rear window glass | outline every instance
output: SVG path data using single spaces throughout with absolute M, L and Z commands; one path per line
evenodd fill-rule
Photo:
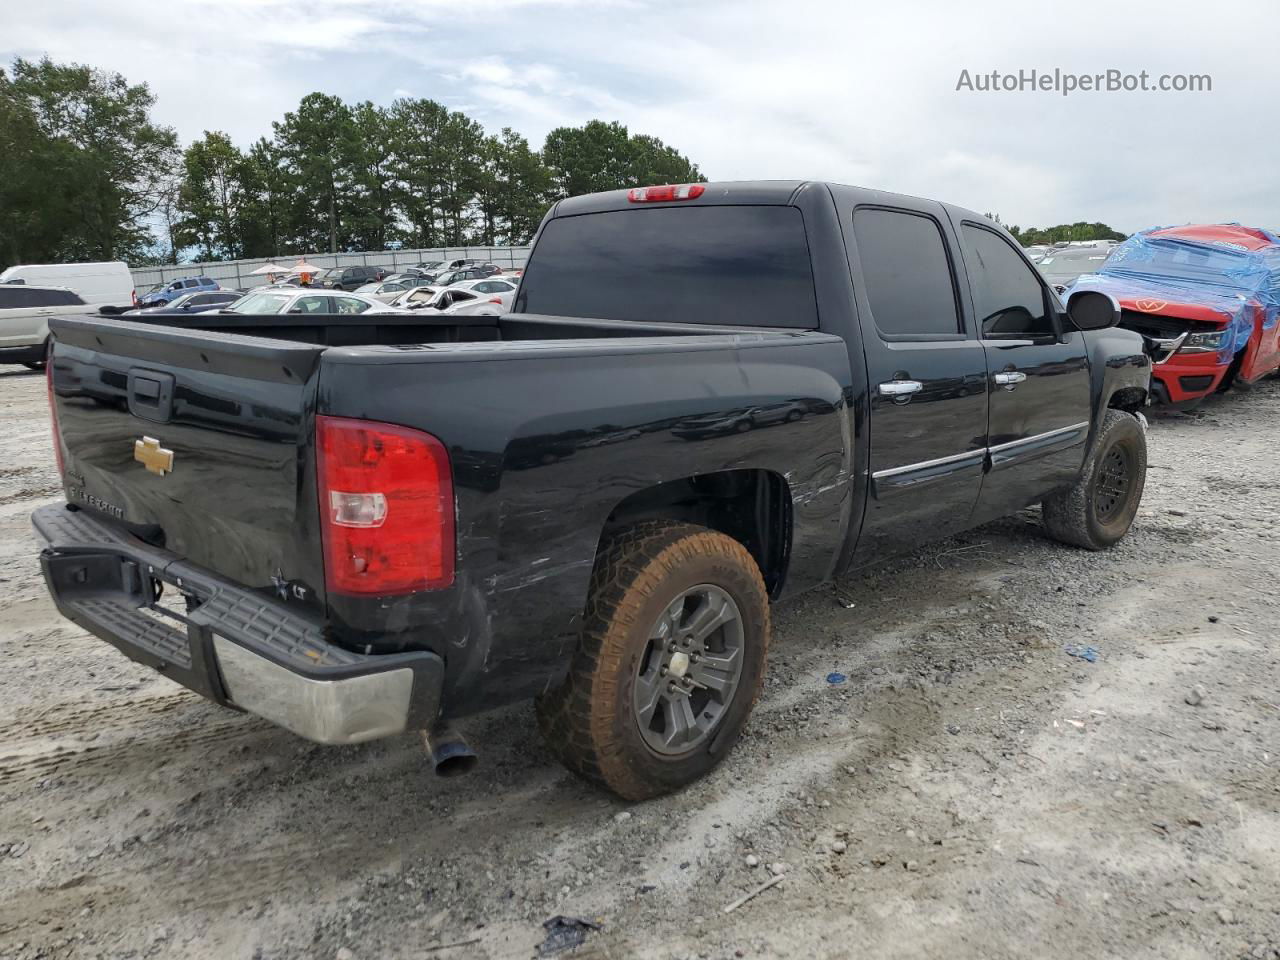
M 73 291 L 35 288 L 17 284 L 0 286 L 0 308 L 40 307 L 57 306 L 83 305 L 84 301 Z
M 515 311 L 519 312 L 598 319 L 808 328 L 819 326 L 808 248 L 801 213 L 797 208 L 777 206 L 708 206 L 687 208 L 669 207 L 608 212 L 553 219 L 545 226 L 525 273 Z

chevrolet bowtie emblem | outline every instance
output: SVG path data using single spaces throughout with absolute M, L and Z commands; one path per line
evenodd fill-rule
M 172 471 L 174 455 L 173 451 L 161 447 L 157 439 L 145 436 L 141 439 L 134 442 L 134 459 L 143 464 L 148 471 L 161 476 Z

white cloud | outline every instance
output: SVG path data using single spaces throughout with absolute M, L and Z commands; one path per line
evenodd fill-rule
M 538 144 L 550 128 L 599 117 L 660 137 L 694 159 L 713 178 L 825 178 L 951 200 L 1023 225 L 1100 218 L 1127 229 L 1186 220 L 1238 219 L 1266 226 L 1280 225 L 1280 201 L 1266 160 L 1278 147 L 1267 90 L 1248 39 L 1272 35 L 1276 17 L 1268 4 L 1233 10 L 1230 22 L 1197 0 L 1083 11 L 1016 0 L 996 0 L 977 9 L 936 0 L 865 7 L 824 0 L 675 2 L 630 0 L 335 0 L 300 16 L 292 0 L 179 0 L 161 23 L 144 0 L 120 0 L 85 17 L 73 0 L 48 0 L 6 14 L 0 57 L 40 55 L 104 66 L 149 83 L 160 99 L 156 115 L 189 139 L 206 129 L 225 129 L 243 144 L 270 132 L 270 123 L 312 90 L 383 103 L 412 92 L 467 111 L 491 130 L 510 125 Z M 1085 72 L 1118 69 L 1213 74 L 1212 94 L 979 94 L 954 91 L 960 69 L 1015 71 L 1031 67 Z

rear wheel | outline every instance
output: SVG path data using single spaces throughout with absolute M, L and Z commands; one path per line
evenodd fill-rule
M 1050 535 L 1059 541 L 1092 550 L 1106 549 L 1122 539 L 1131 527 L 1143 494 L 1147 462 L 1145 434 L 1136 416 L 1117 410 L 1108 410 L 1080 478 L 1074 486 L 1051 496 L 1043 502 L 1043 521 Z
M 638 800 L 674 791 L 711 771 L 737 741 L 763 681 L 770 626 L 767 594 L 757 565 L 743 545 L 721 533 L 686 524 L 648 523 L 635 526 L 610 539 L 597 560 L 580 644 L 563 685 L 538 699 L 537 714 L 544 738 L 569 769 L 627 799 Z

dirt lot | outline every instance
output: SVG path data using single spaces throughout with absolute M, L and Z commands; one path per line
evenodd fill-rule
M 769 683 L 743 743 L 711 778 L 678 796 L 628 807 L 579 783 L 553 763 L 535 735 L 528 707 L 480 717 L 465 727 L 483 756 L 478 772 L 459 781 L 434 779 L 413 737 L 342 749 L 314 747 L 260 721 L 207 704 L 60 620 L 44 594 L 27 514 L 58 495 L 48 438 L 43 376 L 3 369 L 0 391 L 0 957 L 337 957 L 533 957 L 548 917 L 563 914 L 599 922 L 574 957 L 1280 957 L 1280 646 L 1277 641 L 1280 382 L 1217 399 L 1194 414 L 1152 418 L 1148 491 L 1133 535 L 1103 556 L 1049 543 L 1031 510 L 840 584 L 852 610 L 825 589 L 778 608 Z M 775 870 L 786 877 L 731 914 L 722 909 Z M 1096 648 L 1096 663 L 1067 655 L 1067 644 Z

